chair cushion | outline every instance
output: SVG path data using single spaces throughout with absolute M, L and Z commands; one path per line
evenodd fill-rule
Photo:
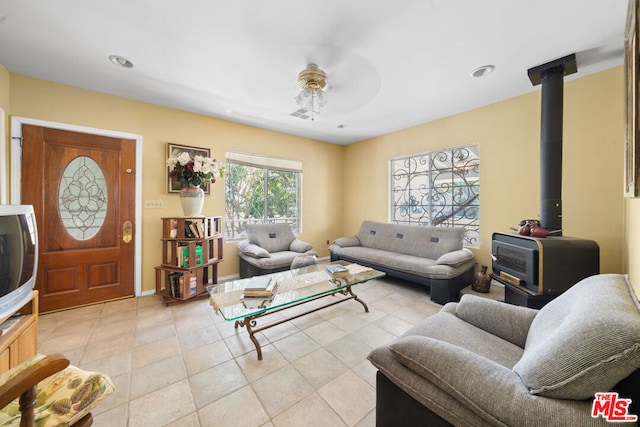
M 291 242 L 296 238 L 288 224 L 250 224 L 246 228 L 249 243 L 257 245 L 261 247 L 270 253 L 289 250 Z
M 91 411 L 102 400 L 113 393 L 115 389 L 111 380 L 108 376 L 96 372 L 84 371 L 74 366 L 70 366 L 40 382 L 37 387 L 37 403 L 34 409 L 36 424 L 39 427 L 71 425 L 79 420 Z M 21 415 L 19 409 L 18 398 L 0 410 L 0 426 L 19 425 Z M 28 360 L 8 371 L 0 375 L 0 384 L 5 382 L 27 367 L 44 357 L 44 355 L 38 354 Z
M 523 356 L 513 369 L 533 394 L 562 399 L 590 399 L 597 392 L 609 391 L 619 382 L 640 367 L 640 307 L 626 276 L 614 274 L 601 274 L 584 279 L 542 308 L 532 322 L 528 333 Z

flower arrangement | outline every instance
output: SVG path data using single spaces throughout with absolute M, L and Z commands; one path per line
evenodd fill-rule
M 217 178 L 224 176 L 224 166 L 220 165 L 215 159 L 198 155 L 191 157 L 190 153 L 186 152 L 182 152 L 174 156 L 170 156 L 167 160 L 167 165 L 169 168 L 169 176 L 179 181 L 183 187 L 198 187 L 203 186 L 208 182 L 215 183 Z

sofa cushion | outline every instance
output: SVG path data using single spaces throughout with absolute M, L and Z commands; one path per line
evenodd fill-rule
M 289 225 L 287 224 L 251 224 L 246 227 L 248 239 L 250 243 L 260 246 L 270 253 L 281 251 L 288 251 L 291 243 L 295 237 Z
M 385 250 L 401 254 L 416 256 L 435 260 L 446 253 L 463 248 L 463 238 L 465 230 L 463 227 L 435 227 L 385 223 L 369 221 L 363 221 L 357 236 L 363 247 Z
M 468 249 L 464 248 L 459 250 L 446 253 L 439 257 L 436 261 L 436 265 L 448 265 L 454 267 L 459 266 L 474 258 L 474 254 Z
M 249 256 L 256 258 L 263 258 L 270 257 L 270 254 L 264 249 L 254 244 L 250 244 L 248 240 L 243 240 L 238 243 L 238 249 L 243 253 Z
M 614 274 L 603 274 L 586 278 L 543 307 L 532 322 L 527 338 L 523 356 L 513 369 L 533 394 L 562 399 L 590 399 L 597 392 L 609 391 L 619 382 L 640 367 L 640 306 L 625 276 Z

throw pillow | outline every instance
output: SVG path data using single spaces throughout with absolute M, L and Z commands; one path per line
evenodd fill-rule
M 640 305 L 624 275 L 602 274 L 584 279 L 542 308 L 532 322 L 527 338 L 523 356 L 513 369 L 533 394 L 560 399 L 590 399 L 597 392 L 609 391 L 618 383 L 640 367 Z

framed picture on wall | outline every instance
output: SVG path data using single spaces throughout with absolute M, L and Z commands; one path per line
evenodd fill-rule
M 638 83 L 640 62 L 638 50 L 638 0 L 629 0 L 625 38 L 624 52 L 625 102 L 625 120 L 624 183 L 624 197 L 638 197 L 640 184 L 639 180 L 640 168 L 640 153 L 638 132 L 639 128 L 639 108 Z
M 167 158 L 180 155 L 183 152 L 188 152 L 192 158 L 196 155 L 207 157 L 211 157 L 211 150 L 207 148 L 201 148 L 182 145 L 167 143 Z M 180 193 L 181 183 L 176 179 L 171 178 L 169 175 L 169 169 L 167 166 L 167 193 Z M 207 183 L 203 189 L 206 194 L 210 194 L 210 183 Z

